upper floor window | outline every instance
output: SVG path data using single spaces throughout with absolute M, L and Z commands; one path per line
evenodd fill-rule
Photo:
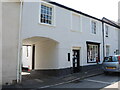
M 91 26 L 92 30 L 92 33 L 95 34 L 96 34 L 97 30 L 97 22 L 93 21 L 91 22 L 92 24 L 92 28 Z
M 107 38 L 108 36 L 109 28 L 106 24 L 105 29 L 105 34 Z
M 53 8 L 49 6 L 45 5 L 42 4 L 41 7 L 41 18 L 40 19 L 41 23 L 47 24 L 51 25 L 52 24 L 53 12 Z

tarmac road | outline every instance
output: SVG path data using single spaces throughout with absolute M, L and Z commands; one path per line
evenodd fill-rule
M 100 89 L 107 88 L 118 88 L 120 84 L 120 83 L 118 83 L 120 80 L 120 75 L 117 73 L 113 73 L 106 75 L 104 74 L 92 77 L 86 78 L 82 80 L 79 80 L 65 84 L 55 86 L 49 87 L 52 88 L 89 88 L 87 89 L 92 88 Z

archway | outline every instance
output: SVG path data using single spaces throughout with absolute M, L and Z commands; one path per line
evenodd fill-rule
M 56 41 L 52 39 L 44 37 L 32 37 L 30 38 L 24 39 L 22 43 L 23 43 L 22 50 L 22 72 L 23 70 L 22 75 L 23 75 L 22 78 L 23 76 L 22 80 L 26 80 L 30 79 L 39 78 L 44 74 L 44 77 L 47 72 L 48 71 L 54 69 L 56 69 L 58 66 L 58 44 L 60 44 Z M 46 73 L 43 73 L 44 72 Z

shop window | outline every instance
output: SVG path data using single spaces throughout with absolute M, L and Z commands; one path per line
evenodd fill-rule
M 88 58 L 87 62 L 90 63 L 94 63 L 99 62 L 99 45 L 97 44 L 87 44 L 87 60 Z

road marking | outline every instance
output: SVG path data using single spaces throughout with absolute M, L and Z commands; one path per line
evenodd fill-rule
M 86 79 L 83 80 L 94 82 L 106 84 L 112 84 L 116 82 L 110 82 L 112 83 L 108 82 L 100 81 L 96 80 Z
M 76 80 L 80 80 L 80 78 L 77 78 L 69 81 L 56 84 L 44 86 L 42 87 L 38 87 L 38 89 L 48 88 L 51 87 L 60 85 L 65 84 L 76 81 Z

